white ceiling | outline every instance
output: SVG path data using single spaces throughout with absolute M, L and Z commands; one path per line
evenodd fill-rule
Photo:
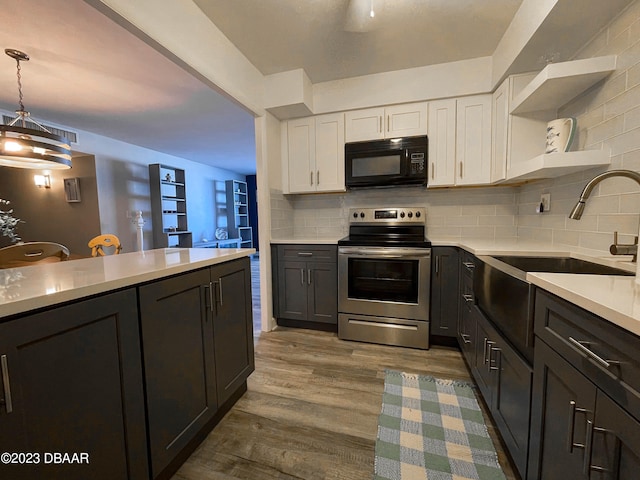
M 24 104 L 37 120 L 92 132 L 192 160 L 246 174 L 255 172 L 254 120 L 248 112 L 184 70 L 82 0 L 6 0 L 0 10 L 0 47 L 25 51 L 32 59 L 22 64 Z M 523 0 L 384 0 L 373 0 L 375 16 L 360 33 L 345 30 L 349 0 L 192 0 L 264 75 L 303 68 L 313 83 L 491 55 Z M 562 0 L 561 17 L 571 18 L 569 23 L 560 18 L 549 20 L 514 64 L 522 71 L 542 68 L 538 57 L 545 53 L 559 52 L 562 61 L 570 56 L 631 0 L 580 0 L 581 9 L 573 9 L 575 0 Z M 15 61 L 0 53 L 0 109 L 12 111 L 18 106 Z M 368 3 L 372 0 L 351 0 Z
M 362 0 L 365 6 L 373 1 L 375 26 L 372 30 L 360 34 L 344 30 L 350 0 L 193 0 L 197 5 L 258 69 L 266 75 L 303 67 L 313 83 L 480 57 L 491 55 L 523 0 Z

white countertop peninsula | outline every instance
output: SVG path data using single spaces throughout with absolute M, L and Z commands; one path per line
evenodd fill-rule
M 0 270 L 0 318 L 98 294 L 221 263 L 251 255 L 256 249 L 199 249 L 167 248 L 161 249 L 52 263 Z
M 342 236 L 338 237 L 334 237 L 312 238 L 278 238 L 279 239 L 272 238 L 270 241 L 271 244 L 291 244 L 310 245 L 314 244 L 323 245 L 337 245 L 338 240 L 344 237 Z

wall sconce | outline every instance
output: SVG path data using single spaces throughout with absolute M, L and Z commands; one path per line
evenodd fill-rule
M 51 186 L 50 175 L 34 175 L 34 179 L 35 185 L 39 187 L 40 188 L 51 188 Z

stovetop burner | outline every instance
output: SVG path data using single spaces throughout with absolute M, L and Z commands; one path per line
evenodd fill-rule
M 350 209 L 349 216 L 350 221 L 349 236 L 338 241 L 338 246 L 363 246 L 396 247 L 429 248 L 432 244 L 425 236 L 426 209 L 419 207 L 398 207 L 396 208 L 372 209 Z

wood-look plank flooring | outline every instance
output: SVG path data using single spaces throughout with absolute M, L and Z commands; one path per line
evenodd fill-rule
M 279 328 L 272 332 L 262 332 L 256 340 L 256 369 L 248 381 L 248 390 L 174 476 L 172 480 L 291 479 L 318 480 L 322 479 L 367 480 L 372 478 L 378 416 L 380 412 L 385 368 L 454 379 L 469 380 L 470 378 L 460 352 L 454 348 L 435 346 L 426 351 L 353 342 L 339 340 L 334 333 L 297 329 Z M 491 421 L 487 417 L 487 424 L 508 479 L 517 479 L 507 459 Z

